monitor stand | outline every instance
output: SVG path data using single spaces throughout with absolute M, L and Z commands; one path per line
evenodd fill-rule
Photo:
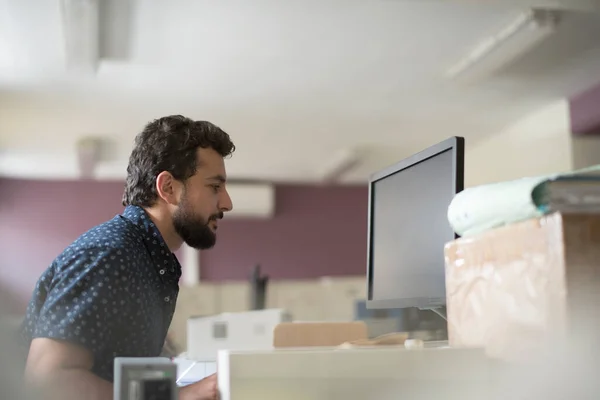
M 440 307 L 424 308 L 419 308 L 419 310 L 428 310 L 436 314 L 440 317 L 445 321 L 447 321 L 447 314 L 445 305 Z

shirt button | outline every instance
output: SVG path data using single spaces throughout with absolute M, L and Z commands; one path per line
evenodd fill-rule
M 165 302 L 169 302 L 170 301 L 170 297 L 168 296 L 167 295 L 164 299 Z
M 159 271 L 160 275 L 164 275 L 166 271 L 165 269 L 162 269 Z

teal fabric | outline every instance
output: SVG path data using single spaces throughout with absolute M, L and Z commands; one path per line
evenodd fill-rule
M 465 237 L 471 236 L 502 226 L 521 221 L 542 216 L 549 211 L 546 192 L 546 184 L 552 180 L 580 178 L 591 179 L 600 179 L 600 165 L 567 173 L 533 177 L 528 177 L 515 180 L 483 185 L 466 189 L 455 196 L 448 209 L 448 219 L 451 226 L 458 235 Z

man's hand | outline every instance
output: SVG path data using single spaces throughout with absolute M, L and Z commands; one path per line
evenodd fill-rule
M 191 384 L 180 389 L 179 400 L 219 400 L 219 395 L 217 385 L 217 374 L 213 374 L 205 378 L 198 382 Z

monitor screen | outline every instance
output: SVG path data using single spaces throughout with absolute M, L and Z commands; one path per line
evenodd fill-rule
M 456 237 L 447 219 L 447 210 L 457 190 L 456 148 L 446 146 L 441 151 L 430 154 L 405 162 L 387 175 L 371 180 L 370 193 L 369 298 L 370 308 L 404 308 L 409 307 L 430 308 L 445 306 L 445 274 L 444 245 Z

